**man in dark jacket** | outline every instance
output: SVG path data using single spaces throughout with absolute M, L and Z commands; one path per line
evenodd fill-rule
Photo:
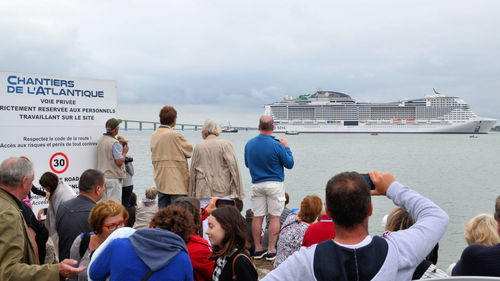
M 95 205 L 103 196 L 105 192 L 105 180 L 104 175 L 101 171 L 93 169 L 87 169 L 81 176 L 79 182 L 79 190 L 80 194 L 76 197 L 62 203 L 57 210 L 56 219 L 56 228 L 59 238 L 59 260 L 69 258 L 71 245 L 76 237 L 81 233 L 90 232 L 89 217 L 90 212 Z

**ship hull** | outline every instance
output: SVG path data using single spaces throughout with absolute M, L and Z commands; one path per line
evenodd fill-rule
M 280 133 L 284 133 L 287 131 L 296 131 L 302 133 L 428 133 L 451 134 L 487 134 L 496 123 L 496 119 L 477 119 L 468 121 L 454 123 L 437 121 L 433 122 L 429 121 L 420 121 L 416 120 L 411 122 L 394 122 L 390 121 L 384 122 L 383 121 L 360 123 L 358 125 L 346 126 L 341 122 L 330 124 L 316 122 L 306 123 L 290 123 L 279 122 L 275 123 L 275 132 Z

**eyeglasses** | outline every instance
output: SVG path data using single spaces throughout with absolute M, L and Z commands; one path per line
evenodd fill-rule
M 124 219 L 124 220 L 119 222 L 107 225 L 102 225 L 100 226 L 108 228 L 111 231 L 113 231 L 119 228 L 123 227 L 128 220 L 129 219 Z

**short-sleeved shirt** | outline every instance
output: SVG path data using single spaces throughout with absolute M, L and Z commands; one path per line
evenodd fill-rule
M 75 260 L 79 263 L 75 266 L 86 266 L 85 270 L 81 272 L 77 275 L 70 278 L 67 278 L 67 281 L 88 281 L 87 268 L 90 262 L 90 251 L 88 247 L 87 248 L 83 255 L 84 256 L 80 256 L 80 250 L 81 244 L 84 234 L 85 233 L 82 233 L 76 237 L 71 247 L 70 254 L 70 258 Z M 94 234 L 91 231 L 90 235 Z
M 119 142 L 117 142 L 113 144 L 112 148 L 113 158 L 116 160 L 121 159 L 125 156 L 122 155 L 123 151 L 123 145 Z

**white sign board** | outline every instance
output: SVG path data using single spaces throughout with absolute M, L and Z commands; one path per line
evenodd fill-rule
M 35 165 L 35 178 L 34 185 L 39 187 L 38 181 L 43 172 L 50 171 L 55 173 L 78 192 L 78 185 L 79 177 L 84 170 L 96 167 L 96 153 L 97 141 L 105 131 L 105 122 L 110 118 L 114 117 L 117 103 L 117 81 L 89 79 L 22 73 L 0 72 L 0 162 L 10 157 L 27 156 Z M 35 215 L 41 207 L 46 207 L 47 201 L 39 196 L 34 195 L 32 202 Z

